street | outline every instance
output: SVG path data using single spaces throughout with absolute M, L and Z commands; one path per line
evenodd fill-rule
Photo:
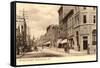
M 49 48 L 47 47 L 43 49 L 41 48 L 39 48 L 38 51 L 29 52 L 25 53 L 25 56 L 24 54 L 21 58 L 17 58 L 17 63 L 18 65 L 21 64 L 19 65 L 24 64 L 39 64 L 43 63 L 41 64 L 48 63 L 54 63 L 65 62 L 69 62 L 84 61 L 91 61 L 96 60 L 96 55 L 94 54 L 87 55 L 86 52 L 80 52 L 72 50 L 71 49 L 69 54 L 64 52 L 64 50 L 63 49 L 53 48 Z M 25 62 L 26 61 L 28 62 Z

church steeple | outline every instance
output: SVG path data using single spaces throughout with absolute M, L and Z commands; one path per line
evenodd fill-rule
M 27 24 L 26 23 L 25 12 L 23 8 L 23 30 L 24 42 L 26 42 L 27 30 Z

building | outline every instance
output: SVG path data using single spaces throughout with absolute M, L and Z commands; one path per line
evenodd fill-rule
M 16 38 L 17 36 L 16 41 L 17 39 L 16 46 L 17 50 L 20 50 L 17 52 L 22 52 L 22 50 L 26 50 L 29 51 L 31 46 L 32 46 L 31 43 L 30 35 L 29 34 L 29 30 L 26 22 L 26 18 L 24 12 L 24 11 L 23 9 L 23 13 L 19 14 L 17 14 L 16 19 Z
M 51 46 L 52 46 L 56 47 L 56 43 L 58 38 L 58 32 L 59 30 L 58 25 L 49 25 L 47 28 L 47 32 L 46 36 L 47 34 L 47 39 L 51 42 Z
M 59 17 L 59 26 L 62 30 L 64 32 L 63 35 L 70 41 L 70 45 L 72 49 L 73 48 L 76 50 L 81 51 L 89 49 L 92 53 L 96 51 L 96 7 L 94 6 L 95 7 L 80 6 L 61 6 L 59 10 L 58 9 Z
M 24 46 L 26 43 L 26 41 L 27 37 L 26 39 L 27 33 L 27 26 L 26 21 L 24 15 L 24 11 L 21 17 L 21 15 L 17 15 L 16 20 L 16 29 L 18 29 L 19 27 L 20 34 L 22 38 L 23 44 Z
M 41 36 L 39 40 L 40 43 L 45 43 L 50 42 L 50 47 L 53 47 L 51 46 L 56 47 L 56 43 L 58 38 L 58 32 L 59 30 L 58 25 L 49 25 L 47 28 L 45 35 Z

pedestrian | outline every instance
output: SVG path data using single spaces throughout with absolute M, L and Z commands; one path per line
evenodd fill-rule
M 67 49 L 68 51 L 66 52 L 70 53 L 69 49 L 70 50 L 69 42 L 68 44 L 67 42 Z
M 67 42 L 64 46 L 64 51 L 67 53 L 69 53 L 69 44 Z
M 67 52 L 67 46 L 64 46 L 64 51 Z
M 36 45 L 34 48 L 35 51 L 38 51 L 38 49 Z

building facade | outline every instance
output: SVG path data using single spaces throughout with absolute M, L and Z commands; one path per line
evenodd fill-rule
M 50 42 L 50 47 L 56 47 L 57 42 L 56 44 L 58 37 L 58 33 L 59 29 L 58 25 L 49 25 L 46 30 L 46 33 L 42 36 L 41 36 L 39 40 L 41 44 L 48 42 Z
M 58 38 L 58 32 L 59 30 L 58 25 L 49 25 L 47 28 L 47 34 L 46 34 L 48 39 L 51 43 L 51 47 L 52 46 L 56 47 L 56 43 Z
M 89 49 L 92 53 L 95 53 L 96 51 L 96 7 L 92 7 L 80 6 L 61 6 L 58 12 L 59 12 L 59 27 L 62 28 L 63 32 L 64 32 L 66 37 L 70 42 L 70 44 L 71 48 L 75 48 L 73 49 L 80 51 Z
M 29 30 L 26 22 L 26 18 L 23 10 L 23 13 L 19 15 L 17 13 L 16 20 L 16 49 L 17 47 L 16 51 L 18 51 L 17 54 L 22 54 L 20 52 L 26 51 L 30 51 L 31 50 L 31 46 L 32 46 L 30 37 L 29 32 Z

